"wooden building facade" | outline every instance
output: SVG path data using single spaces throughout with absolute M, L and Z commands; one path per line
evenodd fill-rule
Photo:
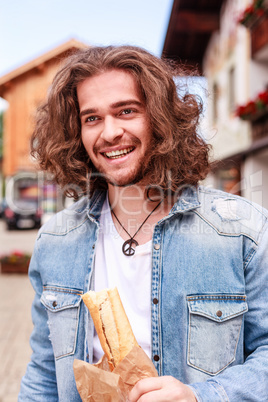
M 29 141 L 33 127 L 33 121 L 35 110 L 45 98 L 49 87 L 58 68 L 63 59 L 72 52 L 79 48 L 86 46 L 75 40 L 71 40 L 67 42 L 17 69 L 1 77 L 0 78 L 0 96 L 8 102 L 8 107 L 4 114 L 3 129 L 3 173 L 4 177 L 10 177 L 21 171 L 34 171 L 34 164 L 30 157 L 29 148 Z
M 8 102 L 8 106 L 3 115 L 3 152 L 0 168 L 0 187 L 6 191 L 1 191 L 0 198 L 4 196 L 9 205 L 15 205 L 18 200 L 33 201 L 41 214 L 41 222 L 44 223 L 51 215 L 60 210 L 66 205 L 66 201 L 53 179 L 42 172 L 38 171 L 34 162 L 30 155 L 30 138 L 33 130 L 34 116 L 37 108 L 45 99 L 50 86 L 55 75 L 60 65 L 67 56 L 86 45 L 75 40 L 70 40 L 17 69 L 1 77 L 0 78 L 0 96 Z

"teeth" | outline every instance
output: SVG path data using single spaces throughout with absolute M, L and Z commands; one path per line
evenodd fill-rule
M 105 153 L 104 154 L 106 157 L 115 159 L 118 158 L 122 157 L 122 156 L 127 154 L 131 152 L 134 148 L 132 147 L 130 147 L 125 149 L 114 151 L 113 151 Z

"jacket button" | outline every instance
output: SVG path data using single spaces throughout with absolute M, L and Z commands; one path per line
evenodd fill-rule
M 160 358 L 158 355 L 155 355 L 154 357 L 154 361 L 158 362 Z
M 52 304 L 54 308 L 55 307 L 57 306 L 57 302 L 55 301 L 54 300 Z
M 220 317 L 222 316 L 222 311 L 218 310 L 216 313 L 217 316 Z
M 159 250 L 160 248 L 160 244 L 155 244 L 154 247 L 155 250 Z
M 153 301 L 154 304 L 158 304 L 158 299 L 156 298 L 154 298 Z

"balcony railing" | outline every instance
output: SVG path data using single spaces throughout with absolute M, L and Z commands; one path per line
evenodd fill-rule
M 252 122 L 252 137 L 253 141 L 263 138 L 268 136 L 268 109 L 266 114 L 264 114 L 257 119 L 253 121 Z
M 239 18 L 238 22 L 243 25 L 250 30 L 251 34 L 251 38 L 252 58 L 259 57 L 258 52 L 264 49 L 267 45 L 267 51 L 264 52 L 264 57 L 262 54 L 262 59 L 268 60 L 268 0 L 254 0 L 251 6 L 247 7 Z
M 236 116 L 244 120 L 251 122 L 252 128 L 252 137 L 253 141 L 264 137 L 268 136 L 268 88 L 262 92 L 258 94 L 258 95 L 255 99 L 250 101 L 244 105 L 238 106 L 236 110 Z

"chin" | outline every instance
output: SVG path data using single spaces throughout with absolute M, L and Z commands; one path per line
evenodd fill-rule
M 107 183 L 108 184 L 119 187 L 125 187 L 137 184 L 142 186 L 145 178 L 144 173 L 144 162 L 140 164 L 139 165 L 139 166 L 134 167 L 130 170 L 126 171 L 125 169 L 119 170 L 116 172 L 111 172 L 111 173 L 105 169 L 98 169 L 98 174 L 102 175 L 104 179 Z
M 106 178 L 107 183 L 113 185 L 113 186 L 122 187 L 132 186 L 133 185 L 138 184 L 144 179 L 140 171 L 139 173 L 123 178 L 124 177 L 114 178 Z

